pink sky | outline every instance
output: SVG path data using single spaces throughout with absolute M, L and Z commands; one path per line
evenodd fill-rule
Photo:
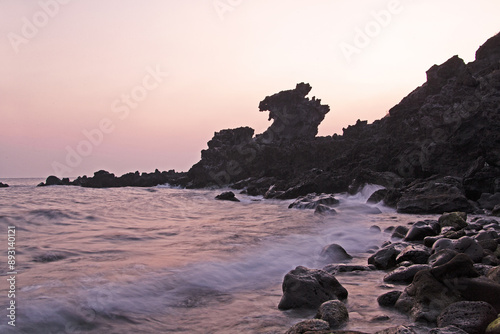
M 216 130 L 250 125 L 259 133 L 268 127 L 267 114 L 258 112 L 258 104 L 265 96 L 294 87 L 297 82 L 309 82 L 313 88 L 310 95 L 320 98 L 332 108 L 320 127 L 320 136 L 338 133 L 358 119 L 374 120 L 383 117 L 389 109 L 415 88 L 425 82 L 425 70 L 457 54 L 467 62 L 472 61 L 478 47 L 499 31 L 500 2 L 493 0 L 462 1 L 394 0 L 277 0 L 273 1 L 255 0 L 105 0 L 2 0 L 0 4 L 0 54 L 2 58 L 0 69 L 0 177 L 31 177 L 92 175 L 95 170 L 104 169 L 119 175 L 129 171 L 186 170 L 200 159 L 200 152 Z

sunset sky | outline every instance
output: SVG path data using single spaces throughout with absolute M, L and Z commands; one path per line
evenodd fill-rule
M 456 54 L 469 63 L 479 46 L 499 31 L 500 0 L 461 1 L 457 0 L 266 0 L 0 0 L 0 126 L 0 178 L 92 175 L 94 171 L 105 169 L 118 175 L 132 171 L 151 172 L 155 169 L 185 171 L 200 159 L 200 152 L 216 130 L 250 125 L 260 134 L 270 125 L 267 113 L 258 112 L 258 103 L 268 95 L 294 87 L 299 82 L 308 82 L 313 88 L 309 97 L 315 96 L 332 109 L 320 127 L 319 135 L 341 134 L 343 128 L 362 118 L 371 121 L 383 117 L 391 107 L 426 80 L 425 73 L 433 64 L 440 64 Z

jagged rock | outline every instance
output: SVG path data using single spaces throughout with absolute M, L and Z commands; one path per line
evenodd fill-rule
M 450 305 L 444 309 L 437 319 L 438 327 L 455 326 L 465 331 L 470 334 L 483 334 L 490 323 L 496 319 L 497 313 L 495 309 L 488 303 L 479 301 L 460 301 L 462 302 L 457 302 Z
M 393 307 L 399 298 L 402 293 L 401 291 L 391 291 L 381 295 L 377 298 L 377 301 L 380 306 L 391 307 Z
M 283 310 L 299 308 L 316 308 L 326 301 L 331 300 L 338 299 L 342 300 L 347 298 L 348 294 L 347 290 L 340 284 L 334 276 L 325 271 L 310 269 L 300 266 L 285 275 L 282 287 L 283 295 L 278 306 L 279 309 Z
M 321 100 L 314 97 L 312 99 L 306 98 L 312 88 L 309 84 L 299 82 L 293 90 L 282 91 L 271 96 L 267 96 L 259 105 L 259 111 L 269 111 L 269 120 L 274 120 L 273 124 L 262 134 L 257 136 L 257 141 L 268 144 L 281 141 L 287 141 L 299 139 L 311 139 L 315 137 L 318 131 L 318 127 L 330 109 L 328 105 L 321 105 Z
M 320 256 L 329 262 L 335 263 L 340 262 L 350 261 L 353 257 L 347 253 L 343 247 L 337 244 L 330 244 L 332 245 L 325 246 L 322 250 L 320 254 Z
M 320 306 L 317 313 L 315 318 L 323 320 L 328 322 L 331 329 L 335 329 L 339 328 L 343 326 L 348 322 L 349 318 L 349 314 L 347 308 L 343 302 L 336 300 L 332 300 L 324 303 Z
M 227 191 L 229 192 L 224 192 L 216 196 L 215 199 L 220 200 L 229 201 L 240 202 L 240 200 L 236 198 L 234 193 L 231 191 Z
M 473 208 L 461 189 L 461 184 L 458 180 L 451 178 L 443 178 L 443 179 L 419 181 L 408 187 L 398 202 L 397 207 L 398 212 L 403 213 L 407 213 L 420 214 L 424 213 L 431 214 L 440 214 L 444 212 L 459 211 L 471 212 Z
M 0 182 L 0 188 L 4 188 L 9 187 L 9 185 L 4 183 Z
M 320 319 L 309 319 L 300 322 L 294 325 L 284 333 L 287 334 L 304 334 L 307 332 L 315 331 L 313 332 L 324 330 L 329 330 L 329 326 L 328 322 L 325 321 Z

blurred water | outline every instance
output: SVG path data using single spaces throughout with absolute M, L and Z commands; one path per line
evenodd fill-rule
M 337 195 L 341 201 L 337 215 L 328 217 L 314 215 L 312 210 L 287 209 L 291 201 L 264 200 L 239 194 L 240 203 L 217 201 L 213 198 L 222 191 L 174 189 L 166 186 L 139 188 L 92 189 L 66 186 L 34 187 L 40 180 L 32 179 L 2 180 L 12 187 L 0 189 L 0 230 L 6 236 L 7 226 L 16 226 L 17 267 L 16 328 L 7 325 L 7 282 L 2 278 L 1 292 L 0 332 L 7 333 L 282 333 L 293 324 L 314 314 L 294 311 L 278 311 L 283 276 L 298 265 L 321 269 L 325 264 L 319 255 L 322 248 L 331 243 L 341 244 L 353 257 L 353 264 L 366 264 L 370 249 L 388 239 L 390 235 L 370 231 L 369 226 L 376 224 L 382 228 L 404 224 L 419 217 L 395 214 L 391 209 L 380 207 L 382 214 L 362 214 L 367 197 L 378 187 L 368 187 L 355 196 Z M 383 272 L 339 273 L 336 278 L 349 290 L 348 306 L 351 320 L 347 328 L 369 332 L 409 322 L 406 316 L 377 307 L 376 297 L 387 290 L 382 281 Z M 391 316 L 389 322 L 375 322 L 371 319 L 382 314 Z M 3 275 L 9 270 L 3 257 L 1 271 Z M 3 247 L 2 254 L 6 254 L 7 243 L 4 237 Z

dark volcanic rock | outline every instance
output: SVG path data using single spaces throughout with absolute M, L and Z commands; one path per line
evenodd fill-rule
M 439 226 L 433 222 L 429 221 L 422 221 L 414 224 L 407 233 L 404 239 L 406 241 L 419 241 L 424 240 L 425 237 L 430 236 L 434 236 L 438 234 L 441 230 Z
M 329 206 L 338 204 L 340 202 L 332 195 L 323 194 L 319 195 L 313 194 L 307 194 L 309 195 L 298 197 L 294 202 L 290 204 L 288 208 L 303 209 L 316 209 L 320 205 L 325 205 Z
M 5 188 L 10 186 L 7 184 L 3 184 L 5 183 L 0 182 L 0 188 Z
M 234 193 L 231 191 L 227 191 L 229 192 L 224 192 L 216 196 L 215 199 L 220 200 L 229 201 L 240 202 L 240 200 L 236 198 Z
M 439 327 L 444 327 L 452 325 L 457 327 L 465 331 L 470 334 L 483 334 L 490 323 L 496 319 L 497 313 L 495 309 L 489 304 L 485 302 L 461 301 L 463 302 L 457 302 L 450 305 L 441 313 L 437 319 L 437 323 Z
M 299 82 L 293 90 L 282 91 L 271 96 L 267 96 L 259 105 L 259 111 L 269 111 L 269 120 L 274 120 L 273 124 L 263 133 L 257 137 L 257 141 L 268 144 L 283 141 L 287 141 L 299 139 L 313 139 L 316 135 L 318 131 L 318 127 L 330 109 L 328 105 L 321 105 L 321 100 L 314 97 L 312 99 L 306 98 L 312 88 L 309 84 Z
M 347 253 L 343 247 L 337 244 L 330 244 L 332 245 L 325 246 L 322 250 L 320 254 L 326 261 L 333 263 L 349 261 L 352 259 L 352 256 Z
M 316 318 L 329 322 L 330 329 L 336 329 L 341 327 L 345 325 L 349 320 L 349 316 L 347 308 L 343 302 L 336 300 L 332 300 L 324 303 L 320 306 L 316 315 Z
M 439 179 L 420 181 L 416 182 L 405 190 L 397 205 L 397 212 L 418 214 L 419 213 L 439 213 L 455 211 L 462 211 L 471 212 L 473 208 L 461 189 L 461 184 L 459 180 L 452 178 Z
M 400 267 L 385 275 L 384 278 L 384 282 L 391 283 L 404 283 L 408 284 L 412 282 L 414 277 L 420 270 L 429 269 L 430 267 L 429 265 L 421 264 L 416 264 L 408 267 Z
M 402 243 L 393 243 L 395 244 L 390 244 L 384 247 L 368 258 L 368 263 L 374 265 L 378 269 L 386 270 L 396 266 L 396 259 L 399 254 L 408 244 Z
M 327 330 L 329 329 L 329 325 L 326 321 L 319 319 L 309 319 L 300 322 L 294 325 L 284 333 L 287 334 L 304 334 L 307 332 L 315 332 L 323 330 Z
M 378 304 L 381 306 L 390 307 L 394 306 L 396 302 L 402 293 L 401 291 L 391 291 L 379 296 L 377 299 Z
M 299 308 L 317 308 L 323 303 L 329 300 L 340 299 L 342 300 L 347 298 L 348 294 L 347 290 L 340 284 L 334 276 L 323 270 L 314 270 L 299 266 L 285 275 L 282 287 L 283 291 L 283 295 L 279 304 L 278 308 L 283 310 Z

